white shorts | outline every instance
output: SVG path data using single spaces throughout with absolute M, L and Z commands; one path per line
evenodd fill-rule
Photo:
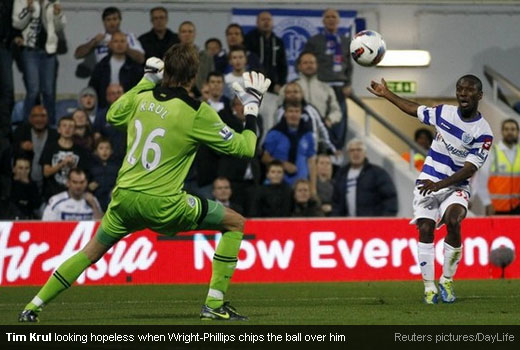
M 416 224 L 418 219 L 424 218 L 433 220 L 436 223 L 437 229 L 443 225 L 442 219 L 448 207 L 453 204 L 458 204 L 464 207 L 467 212 L 470 193 L 466 189 L 451 187 L 443 189 L 439 191 L 430 193 L 426 195 L 421 195 L 419 191 L 419 185 L 414 187 L 414 196 L 413 205 L 414 217 L 410 222 L 410 224 Z

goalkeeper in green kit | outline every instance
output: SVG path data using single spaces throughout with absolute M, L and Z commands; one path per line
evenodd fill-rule
M 73 284 L 82 272 L 97 261 L 116 243 L 127 234 L 147 228 L 162 234 L 172 235 L 178 232 L 199 229 L 210 229 L 221 230 L 223 234 L 214 254 L 211 279 L 208 294 L 199 317 L 204 320 L 248 320 L 223 299 L 236 266 L 245 220 L 241 215 L 213 201 L 193 196 L 183 191 L 183 182 L 195 157 L 198 145 L 202 143 L 225 154 L 247 157 L 254 157 L 256 141 L 256 118 L 262 97 L 270 85 L 270 80 L 257 72 L 244 73 L 244 86 L 234 83 L 233 88 L 244 106 L 246 117 L 245 130 L 240 134 L 235 132 L 224 124 L 212 107 L 191 98 L 187 93 L 195 79 L 199 64 L 198 53 L 192 45 L 176 44 L 165 53 L 164 62 L 157 58 L 151 58 L 147 60 L 143 79 L 114 103 L 107 112 L 107 121 L 114 126 L 128 131 L 127 153 L 120 171 L 110 204 L 95 235 L 83 249 L 60 265 L 47 282 L 19 315 L 19 322 L 37 322 L 39 313 L 45 305 Z

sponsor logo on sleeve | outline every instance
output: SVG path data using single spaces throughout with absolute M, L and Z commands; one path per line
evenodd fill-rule
M 219 135 L 226 141 L 230 140 L 233 136 L 233 134 L 231 130 L 226 126 L 225 126 L 219 131 Z

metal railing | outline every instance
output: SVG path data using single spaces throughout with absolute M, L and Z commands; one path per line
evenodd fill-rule
M 497 102 L 499 99 L 511 107 L 513 107 L 513 102 L 509 101 L 508 97 L 504 92 L 501 87 L 507 88 L 508 92 L 512 93 L 517 99 L 517 101 L 520 100 L 520 88 L 518 87 L 507 78 L 495 70 L 488 66 L 484 64 L 484 74 L 492 86 L 492 93 L 493 101 Z
M 424 149 L 411 138 L 405 134 L 400 130 L 375 111 L 364 102 L 356 95 L 352 94 L 349 98 L 365 112 L 365 120 L 364 131 L 366 136 L 369 136 L 371 132 L 370 124 L 372 118 L 379 122 L 380 124 L 407 145 L 410 149 L 410 169 L 415 169 L 414 158 L 416 153 L 420 154 L 426 157 L 427 153 Z

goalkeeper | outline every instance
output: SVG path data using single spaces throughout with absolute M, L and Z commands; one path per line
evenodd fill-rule
M 245 219 L 239 214 L 213 201 L 193 196 L 182 190 L 184 180 L 195 157 L 198 144 L 202 143 L 225 154 L 247 157 L 253 157 L 255 153 L 256 137 L 256 119 L 261 98 L 270 85 L 270 80 L 256 72 L 244 73 L 244 87 L 235 82 L 233 88 L 244 106 L 246 117 L 245 130 L 240 134 L 227 127 L 212 108 L 191 98 L 187 92 L 194 82 L 199 65 L 198 54 L 192 45 L 177 44 L 171 47 L 164 56 L 164 62 L 157 58 L 147 59 L 144 78 L 114 103 L 107 112 L 107 121 L 115 126 L 128 132 L 128 148 L 109 206 L 95 235 L 82 250 L 61 264 L 38 293 L 19 315 L 19 322 L 37 322 L 41 309 L 63 291 L 72 285 L 82 272 L 97 261 L 116 243 L 127 234 L 147 228 L 162 234 L 173 235 L 178 232 L 199 229 L 215 229 L 224 232 L 215 252 L 212 265 L 212 274 L 208 294 L 200 314 L 201 319 L 218 320 L 248 320 L 223 299 L 237 264 L 237 257 L 242 239 Z

